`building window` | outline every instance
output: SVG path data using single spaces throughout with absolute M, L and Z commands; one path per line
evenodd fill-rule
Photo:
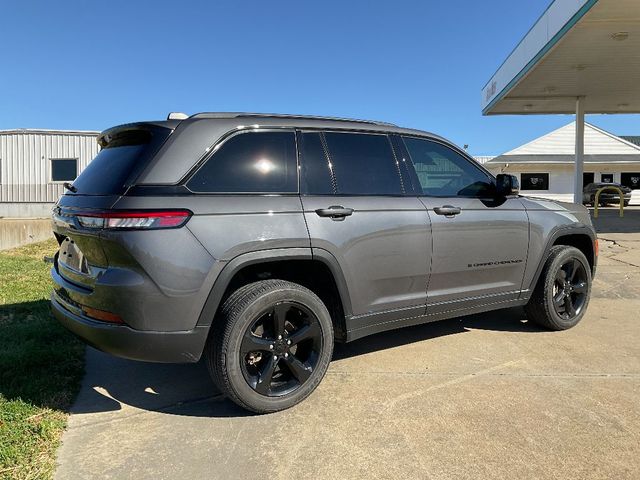
M 77 159 L 51 159 L 51 181 L 56 182 L 73 181 L 77 176 Z
M 601 174 L 601 182 L 604 183 L 613 183 L 614 181 L 614 176 L 612 173 L 604 174 L 605 173 Z
M 595 182 L 595 173 L 593 172 L 584 172 L 583 175 L 583 186 L 586 186 Z
M 549 173 L 521 173 L 521 190 L 549 190 Z
M 621 173 L 621 184 L 632 189 L 640 189 L 640 172 L 631 173 L 630 171 L 625 173 Z

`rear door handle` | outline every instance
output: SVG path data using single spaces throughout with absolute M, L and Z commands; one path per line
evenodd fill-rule
M 461 209 L 462 208 L 449 205 L 445 205 L 441 207 L 436 207 L 434 208 L 434 212 L 439 215 L 443 215 L 449 217 L 451 217 L 457 215 L 461 213 Z
M 331 206 L 327 208 L 321 209 L 316 209 L 315 211 L 318 216 L 323 217 L 328 217 L 336 219 L 343 218 L 351 215 L 355 211 L 351 208 L 347 208 L 339 205 L 337 206 Z

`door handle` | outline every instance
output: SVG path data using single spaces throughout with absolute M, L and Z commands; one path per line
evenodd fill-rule
M 318 216 L 323 217 L 328 217 L 336 219 L 343 218 L 352 215 L 355 209 L 343 207 L 339 205 L 337 206 L 331 206 L 327 208 L 316 209 L 315 211 Z
M 436 207 L 434 208 L 434 212 L 439 215 L 443 215 L 448 217 L 452 217 L 461 213 L 461 209 L 462 208 L 449 205 L 445 205 L 441 207 Z

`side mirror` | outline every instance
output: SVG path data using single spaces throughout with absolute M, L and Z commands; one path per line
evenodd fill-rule
M 517 177 L 513 175 L 507 174 L 498 174 L 496 178 L 496 192 L 498 197 L 503 197 L 515 195 L 519 195 L 519 183 Z

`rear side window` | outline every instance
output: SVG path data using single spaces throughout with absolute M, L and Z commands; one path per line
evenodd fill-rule
M 494 196 L 495 186 L 490 176 L 485 173 L 466 158 L 452 149 L 440 143 L 428 140 L 411 137 L 403 137 L 404 142 L 411 157 L 423 194 L 431 196 L 449 197 L 453 196 L 470 197 L 479 197 Z
M 147 129 L 127 129 L 104 135 L 102 149 L 83 171 L 73 183 L 79 195 L 114 195 L 122 194 L 127 187 L 143 169 L 172 131 L 171 129 L 161 127 Z
M 388 137 L 384 135 L 351 133 L 326 132 L 325 137 L 336 181 L 336 193 L 348 195 L 403 195 L 403 189 L 399 170 Z
M 188 182 L 187 186 L 192 192 L 209 193 L 297 193 L 297 165 L 295 141 L 295 132 L 250 132 L 238 134 L 230 138 L 202 165 Z

